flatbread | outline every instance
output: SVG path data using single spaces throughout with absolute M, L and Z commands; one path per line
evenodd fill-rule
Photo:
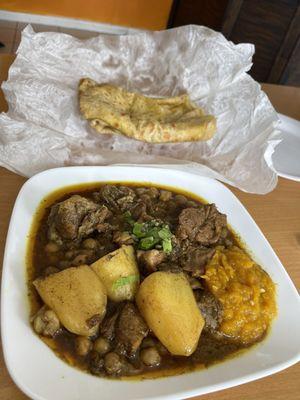
M 216 130 L 216 120 L 214 116 L 205 114 L 203 110 L 192 103 L 186 94 L 179 96 L 167 98 L 154 98 L 148 97 L 135 93 L 129 92 L 119 87 L 107 84 L 99 84 L 91 79 L 85 78 L 80 81 L 79 86 L 79 100 L 80 110 L 83 116 L 89 121 L 90 125 L 100 133 L 119 133 L 134 139 L 152 143 L 158 143 L 208 140 L 213 136 Z

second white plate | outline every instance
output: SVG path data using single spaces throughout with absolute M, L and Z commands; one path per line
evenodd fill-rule
M 283 138 L 279 145 L 275 149 L 273 156 L 273 161 L 274 167 L 277 172 L 279 176 L 296 181 L 300 181 L 300 122 L 296 120 L 281 114 L 279 115 L 281 122 L 279 129 L 282 130 Z

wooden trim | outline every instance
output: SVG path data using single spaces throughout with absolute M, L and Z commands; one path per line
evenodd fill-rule
M 272 68 L 268 77 L 267 81 L 271 83 L 276 83 L 280 82 L 289 61 L 289 59 L 292 55 L 297 45 L 297 41 L 299 40 L 300 34 L 300 6 L 298 6 L 293 18 L 289 26 L 287 33 L 279 50 Z
M 174 26 L 174 22 L 178 9 L 180 2 L 180 0 L 173 0 L 167 24 L 167 29 L 173 28 Z
M 228 38 L 231 34 L 234 27 L 242 6 L 243 2 L 243 0 L 229 0 L 224 16 L 222 28 L 222 33 Z
M 9 21 L 14 21 L 24 23 L 43 25 L 68 28 L 75 29 L 92 31 L 101 33 L 124 34 L 132 33 L 136 33 L 144 31 L 144 29 L 132 28 L 118 25 L 114 25 L 106 23 L 95 22 L 91 21 L 59 16 L 52 16 L 8 11 L 0 10 L 0 20 Z

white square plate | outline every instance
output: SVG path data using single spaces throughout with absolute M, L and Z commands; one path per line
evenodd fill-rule
M 21 190 L 16 201 L 10 223 L 5 251 L 2 282 L 2 318 L 1 322 L 3 349 L 7 367 L 15 383 L 31 398 L 41 400 L 69 400 L 120 399 L 124 400 L 145 399 L 180 399 L 224 389 L 270 375 L 290 366 L 300 360 L 300 300 L 297 292 L 283 266 L 267 241 L 249 214 L 233 194 L 222 184 L 214 180 L 183 172 L 152 167 L 108 166 L 110 167 L 73 167 L 52 169 L 41 173 L 28 180 Z M 242 238 L 259 264 L 267 271 L 277 286 L 278 315 L 266 340 L 244 354 L 206 369 L 182 375 L 160 379 L 137 381 L 124 381 L 110 380 L 92 376 L 71 367 L 62 361 L 33 333 L 28 320 L 29 310 L 28 305 L 25 269 L 26 239 L 29 232 L 33 216 L 42 199 L 51 192 L 60 187 L 82 183 L 116 181 L 149 182 L 177 187 L 194 193 L 217 205 L 220 211 L 227 214 L 229 223 Z
M 292 118 L 286 116 L 282 114 L 278 114 L 281 122 L 280 127 L 279 127 L 282 133 L 282 139 L 280 143 L 276 146 L 272 159 L 275 169 L 279 175 L 287 179 L 295 180 L 300 182 L 300 122 Z

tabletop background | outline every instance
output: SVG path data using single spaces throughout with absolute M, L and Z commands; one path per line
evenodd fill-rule
M 230 188 L 248 210 L 281 260 L 299 291 L 300 285 L 300 183 L 279 178 L 277 188 L 267 195 L 258 195 L 248 194 L 234 188 Z M 300 362 L 298 364 L 272 376 L 230 389 L 194 398 L 204 400 L 267 400 L 295 400 L 300 398 Z M 4 248 L 7 230 L 12 209 L 17 195 L 26 178 L 17 175 L 0 167 L 0 266 L 2 274 L 2 265 Z M 300 120 L 300 88 L 265 84 L 263 87 L 277 111 Z M 0 353 L 0 400 L 22 400 L 29 399 L 15 385 L 9 375 L 4 363 L 1 346 Z M 0 55 L 0 83 L 6 79 L 8 68 L 14 58 L 9 55 Z M 0 89 L 0 111 L 6 111 L 7 107 L 3 95 Z

